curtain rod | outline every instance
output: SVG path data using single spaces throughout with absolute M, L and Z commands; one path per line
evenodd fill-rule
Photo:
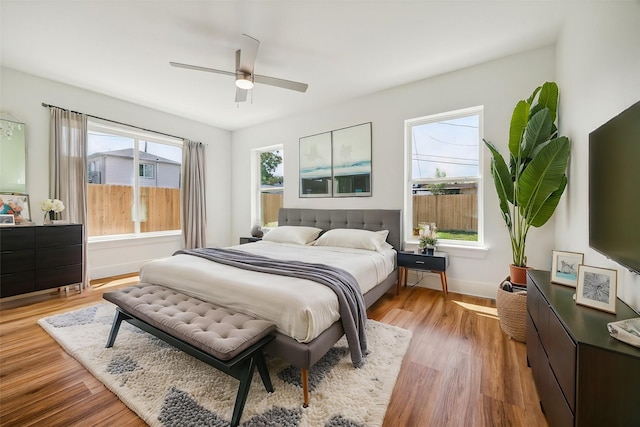
M 159 134 L 173 138 L 183 140 L 187 139 L 182 137 L 181 137 L 161 132 L 153 130 L 146 129 L 141 127 L 132 125 L 125 123 L 96 116 L 75 111 L 42 102 L 42 106 L 47 108 L 52 107 L 61 109 L 70 112 L 78 114 L 84 114 L 89 117 L 121 125 L 126 126 L 145 131 Z

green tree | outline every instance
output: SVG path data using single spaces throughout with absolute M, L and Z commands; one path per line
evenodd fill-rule
M 281 155 L 276 151 L 271 152 L 263 152 L 260 154 L 261 172 L 261 185 L 273 185 L 282 183 L 282 176 L 275 176 L 274 174 L 277 167 L 281 164 L 283 160 Z
M 439 195 L 446 194 L 447 192 L 445 188 L 446 184 L 441 182 L 442 183 L 429 184 L 427 185 L 427 189 L 434 195 Z M 436 168 L 435 177 L 436 178 L 445 178 L 446 176 L 446 172 L 442 171 L 438 168 Z

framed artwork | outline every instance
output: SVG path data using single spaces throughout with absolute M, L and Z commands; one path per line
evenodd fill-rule
M 15 222 L 14 215 L 10 214 L 0 214 L 0 226 L 10 226 L 15 225 Z
M 15 224 L 18 224 L 31 222 L 29 202 L 29 197 L 27 193 L 0 192 L 0 215 L 4 215 L 9 214 L 13 215 Z
M 577 287 L 578 273 L 578 268 L 584 261 L 584 254 L 580 253 L 559 251 L 554 250 L 552 253 L 552 263 L 551 280 L 552 282 L 573 287 Z
M 334 197 L 356 197 L 371 196 L 371 168 L 372 164 L 371 129 L 371 122 L 334 131 L 332 131 L 332 165 Z
M 615 270 L 584 265 L 580 265 L 578 269 L 578 277 L 576 293 L 576 303 L 594 308 L 611 313 L 615 313 L 616 306 L 617 286 L 617 271 Z
M 372 146 L 372 122 L 300 138 L 299 157 L 299 194 L 300 198 L 317 197 L 356 197 L 371 196 Z
M 327 132 L 320 134 L 300 138 L 299 165 L 300 187 L 299 194 L 301 198 L 320 197 L 331 197 L 332 193 L 332 171 L 331 164 L 332 156 L 331 133 Z

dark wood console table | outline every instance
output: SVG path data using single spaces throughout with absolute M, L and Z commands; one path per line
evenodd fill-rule
M 576 304 L 572 297 L 576 288 L 550 283 L 550 272 L 530 269 L 527 273 L 527 359 L 532 371 L 542 408 L 551 426 L 640 426 L 640 349 L 617 340 L 608 334 L 607 323 L 638 317 L 637 313 L 618 298 L 616 304 L 616 315 Z

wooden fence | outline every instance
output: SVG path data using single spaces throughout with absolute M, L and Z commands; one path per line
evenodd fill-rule
M 133 187 L 124 185 L 88 184 L 88 236 L 96 236 L 118 234 L 134 233 L 133 208 Z M 140 232 L 148 232 L 174 230 L 180 229 L 180 189 L 174 188 L 140 187 Z
M 262 224 L 266 225 L 272 223 L 278 222 L 278 216 L 279 210 L 283 205 L 283 194 L 271 193 L 261 193 L 262 211 Z
M 413 224 L 416 225 L 421 222 L 434 222 L 439 230 L 473 231 L 477 232 L 478 228 L 477 219 L 477 194 L 455 194 L 451 195 L 413 195 Z

